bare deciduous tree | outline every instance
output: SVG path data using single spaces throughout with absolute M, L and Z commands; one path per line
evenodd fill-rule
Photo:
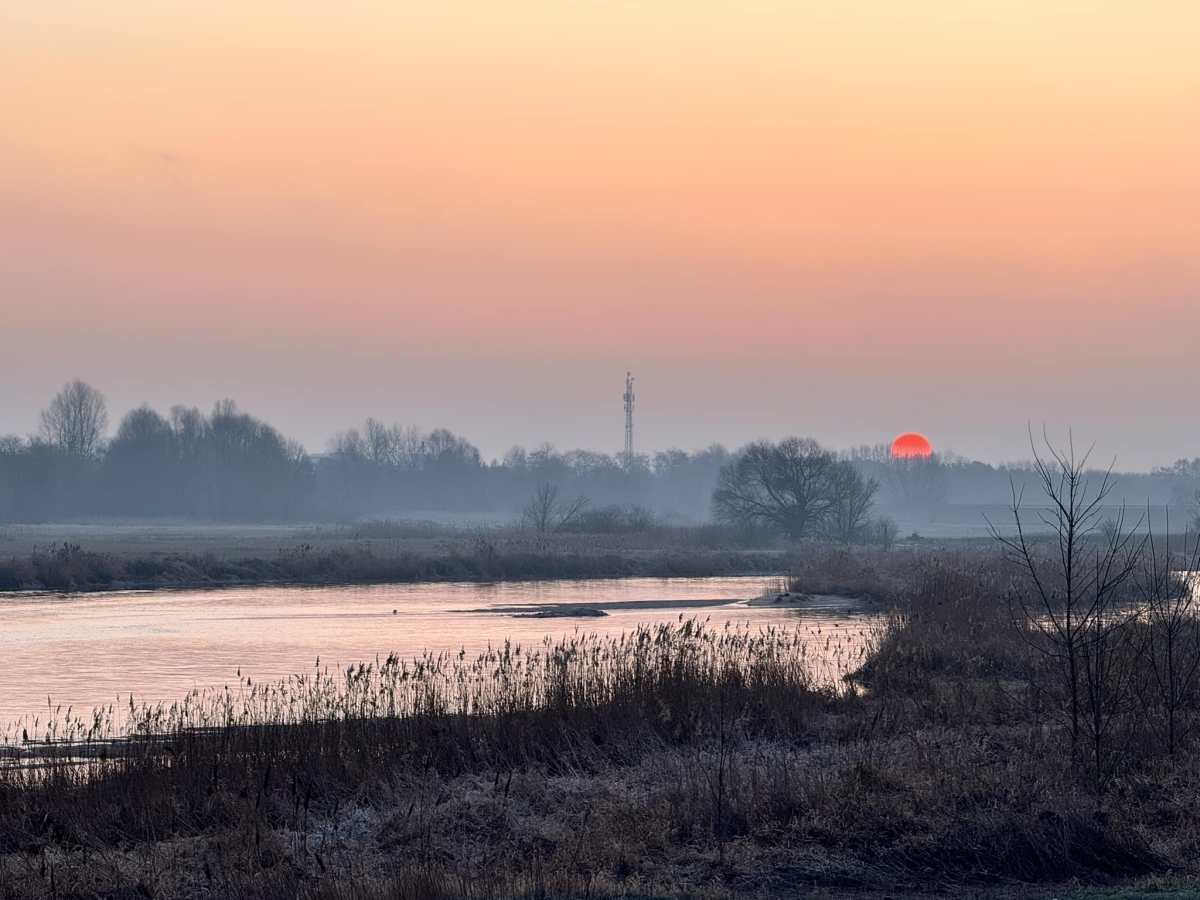
M 568 498 L 562 497 L 558 486 L 545 483 L 538 486 L 534 494 L 521 510 L 522 523 L 540 533 L 557 530 L 568 526 L 580 517 L 589 505 L 588 499 L 580 495 Z
M 851 461 L 838 461 L 834 454 L 810 438 L 801 439 L 793 437 L 776 444 L 760 441 L 749 445 L 736 459 L 721 470 L 713 497 L 713 512 L 717 519 L 733 526 L 770 529 L 796 540 L 808 537 L 835 521 L 834 529 L 840 536 L 865 524 L 877 484 L 874 479 L 864 479 Z
M 49 443 L 71 456 L 88 459 L 98 456 L 102 448 L 108 421 L 105 398 L 99 391 L 79 379 L 65 385 L 55 396 L 47 408 L 42 411 L 40 417 L 41 435 Z
M 548 484 L 541 484 L 536 489 L 534 494 L 522 509 L 521 516 L 523 524 L 540 533 L 548 531 L 552 526 L 554 512 L 558 503 L 559 487 Z
M 1030 643 L 1043 657 L 1047 678 L 1030 686 L 1053 702 L 1068 729 L 1072 756 L 1076 761 L 1084 738 L 1088 740 L 1093 774 L 1098 787 L 1104 783 L 1108 760 L 1108 742 L 1113 726 L 1132 696 L 1132 668 L 1127 626 L 1136 618 L 1136 610 L 1121 604 L 1121 589 L 1138 568 L 1143 542 L 1136 537 L 1140 524 L 1127 528 L 1123 509 L 1106 526 L 1103 520 L 1104 502 L 1114 487 L 1110 469 L 1100 474 L 1100 482 L 1093 491 L 1086 470 L 1088 455 L 1077 458 L 1072 442 L 1066 452 L 1057 451 L 1045 437 L 1049 460 L 1039 454 L 1031 436 L 1036 476 L 1050 507 L 1038 511 L 1037 518 L 1050 532 L 1047 540 L 1032 534 L 1025 520 L 1021 496 L 1014 484 L 1012 507 L 1016 536 L 1005 535 L 989 522 L 990 533 L 1003 546 L 1006 558 L 1019 574 L 1013 593 L 1014 610 Z
M 763 441 L 752 443 L 730 464 L 722 469 L 713 496 L 713 508 L 716 519 L 738 527 L 763 527 L 778 531 L 792 539 L 806 538 L 825 516 L 831 503 L 825 477 L 835 462 L 835 456 L 812 439 L 788 438 L 776 445 Z

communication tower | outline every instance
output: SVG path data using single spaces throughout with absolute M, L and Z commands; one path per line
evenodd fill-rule
M 627 468 L 632 468 L 634 456 L 633 451 L 633 416 L 635 396 L 633 389 L 634 380 L 631 373 L 627 372 L 625 392 L 623 396 L 625 413 L 625 447 L 624 452 L 625 464 Z

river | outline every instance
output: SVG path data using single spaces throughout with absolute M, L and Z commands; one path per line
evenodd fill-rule
M 510 639 L 528 646 L 578 632 L 617 635 L 640 625 L 678 621 L 680 617 L 800 629 L 810 650 L 815 678 L 837 678 L 859 661 L 871 620 L 851 601 L 820 597 L 800 608 L 753 608 L 744 602 L 768 589 L 764 577 L 605 579 L 551 582 L 455 583 L 321 587 L 272 586 L 226 589 L 58 594 L 0 594 L 0 725 L 38 716 L 45 720 L 48 707 L 74 708 L 75 715 L 107 704 L 150 703 L 179 699 L 193 689 L 218 688 L 245 675 L 256 681 L 279 679 L 312 668 L 319 656 L 322 666 L 343 667 L 395 652 L 407 658 L 427 650 L 476 652 Z M 559 605 L 602 607 L 606 617 L 531 618 L 529 614 Z

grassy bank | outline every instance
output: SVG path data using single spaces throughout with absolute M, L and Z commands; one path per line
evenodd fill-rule
M 613 639 L 581 638 L 555 646 L 498 649 L 479 658 L 392 659 L 342 672 L 315 671 L 280 685 L 243 683 L 163 709 L 113 710 L 73 723 L 36 724 L 9 736 L 37 766 L 0 771 L 0 880 L 9 896 L 500 897 L 595 896 L 666 897 L 798 896 L 882 892 L 1064 896 L 1067 881 L 1090 896 L 1116 896 L 1131 883 L 1188 891 L 1200 847 L 1200 700 L 1193 689 L 1176 708 L 1181 738 L 1168 749 L 1152 669 L 1130 656 L 1122 703 L 1112 708 L 1103 774 L 1073 742 L 1033 633 L 1014 622 L 1006 596 L 1014 580 L 995 554 L 827 557 L 825 577 L 850 588 L 847 564 L 864 583 L 892 585 L 897 602 L 864 664 L 840 685 L 813 683 L 806 655 L 817 651 L 790 631 L 713 630 L 687 622 Z M 1145 653 L 1153 625 L 1144 634 L 1127 651 Z M 822 575 L 815 560 L 803 577 Z
M 243 541 L 235 532 L 176 536 L 166 547 L 131 535 L 113 536 L 98 528 L 86 532 L 97 548 L 68 540 L 16 552 L 20 545 L 10 537 L 7 555 L 0 555 L 0 590 L 88 591 L 133 588 L 220 586 L 282 583 L 305 584 L 350 584 L 446 581 L 538 580 L 568 578 L 650 576 L 707 576 L 780 573 L 786 566 L 787 549 L 767 541 L 748 546 L 719 529 L 661 528 L 642 534 L 532 534 L 513 529 L 457 529 L 418 523 L 373 523 L 361 526 L 251 535 Z
M 254 526 L 51 526 L 11 527 L 0 536 L 0 591 L 75 591 L 272 584 L 353 584 L 631 577 L 701 577 L 747 575 L 779 576 L 795 592 L 861 597 L 883 603 L 896 603 L 911 575 L 913 561 L 928 554 L 927 544 L 901 545 L 894 552 L 867 547 L 793 543 L 759 534 L 745 534 L 720 526 L 654 526 L 643 531 L 597 534 L 569 532 L 538 534 L 511 527 L 458 527 L 426 522 L 379 521 L 354 525 L 293 528 Z M 973 542 L 955 541 L 948 544 L 971 549 Z
M 405 552 L 384 556 L 372 550 L 341 549 L 314 551 L 302 547 L 267 557 L 220 557 L 204 554 L 178 554 L 150 557 L 129 557 L 88 552 L 73 544 L 20 558 L 0 561 L 0 590 L 102 591 L 116 589 L 286 584 L 317 585 L 462 581 L 539 580 L 649 576 L 656 577 L 696 577 L 730 575 L 778 574 L 782 564 L 779 554 L 746 552 L 661 552 L 641 554 L 601 553 L 547 553 L 486 546 L 473 553 L 455 551 L 431 554 Z

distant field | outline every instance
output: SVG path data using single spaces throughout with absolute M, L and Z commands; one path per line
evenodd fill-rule
M 205 553 L 242 556 L 276 552 L 307 543 L 315 548 L 380 543 L 415 550 L 433 550 L 488 536 L 510 538 L 528 534 L 512 526 L 509 519 L 486 513 L 432 513 L 351 524 L 204 524 L 177 522 L 119 522 L 0 525 L 0 556 L 24 555 L 57 543 L 70 542 L 93 552 L 130 554 L 147 553 Z M 938 542 L 988 538 L 988 519 L 1005 528 L 1011 521 L 1011 510 L 1001 506 L 947 506 L 928 513 L 892 513 L 901 541 L 913 535 Z M 658 549 L 678 545 L 682 536 L 703 533 L 705 525 L 661 526 L 641 533 L 612 535 L 561 533 L 536 536 L 539 540 L 551 542 L 555 548 L 580 549 L 600 545 L 624 549 Z
M 554 551 L 603 552 L 655 551 L 689 545 L 719 546 L 725 543 L 721 538 L 706 539 L 702 529 L 656 528 L 644 532 L 608 534 L 558 533 L 539 534 L 511 527 L 473 523 L 460 525 L 420 520 L 385 520 L 346 525 L 306 525 L 135 523 L 0 525 L 0 556 L 26 555 L 62 543 L 78 544 L 85 551 L 114 554 L 212 554 L 219 557 L 270 555 L 308 545 L 314 550 L 349 547 L 364 548 L 376 547 L 415 552 L 461 549 L 474 546 L 480 539 L 503 540 Z

